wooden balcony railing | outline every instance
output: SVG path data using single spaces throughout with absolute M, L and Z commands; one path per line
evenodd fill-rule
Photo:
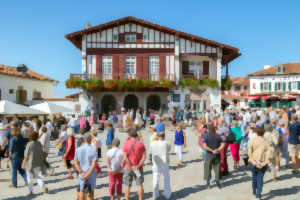
M 95 78 L 100 78 L 103 80 L 109 80 L 114 79 L 114 76 L 111 74 L 102 74 L 101 77 L 100 77 L 95 74 L 70 74 L 70 78 L 79 78 L 85 80 Z M 122 77 L 126 79 L 149 79 L 157 81 L 161 79 L 164 79 L 158 74 L 151 74 L 147 75 L 143 74 L 139 75 L 135 74 L 127 74 L 125 73 Z M 187 74 L 183 74 L 182 73 L 181 78 L 189 78 L 202 79 L 209 78 L 209 75 L 195 74 L 197 75 Z M 175 73 L 168 73 L 170 74 L 166 74 L 166 76 L 163 78 L 165 79 L 171 80 L 176 82 L 176 80 L 177 78 Z M 118 76 L 119 78 L 123 78 L 119 76 Z

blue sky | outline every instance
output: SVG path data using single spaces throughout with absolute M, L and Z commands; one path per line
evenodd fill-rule
M 109 1 L 97 0 L 53 0 L 49 1 L 33 0 L 22 1 L 16 0 L 10 0 L 0 2 L 0 64 L 16 66 L 21 63 L 26 64 L 32 70 L 59 80 L 60 84 L 55 87 L 55 96 L 63 96 L 76 92 L 76 90 L 65 89 L 64 81 L 68 78 L 70 73 L 81 73 L 81 53 L 69 41 L 65 39 L 64 35 L 84 28 L 88 21 L 93 26 L 126 16 L 133 16 L 176 29 L 237 47 L 241 50 L 242 56 L 229 64 L 229 71 L 231 76 L 244 76 L 251 72 L 262 69 L 264 64 L 276 65 L 280 63 L 300 61 L 300 1 L 296 0 L 283 1 L 279 0 L 253 0 L 249 1 L 235 0 L 216 0 L 212 1 L 206 0 L 189 0 L 181 1 L 153 0 L 149 1 L 135 0 L 113 0 Z

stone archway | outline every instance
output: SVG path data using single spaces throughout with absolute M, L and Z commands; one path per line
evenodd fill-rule
M 106 114 L 111 111 L 115 111 L 116 109 L 116 105 L 117 103 L 115 97 L 112 95 L 105 95 L 102 97 L 101 104 L 101 113 L 106 113 Z
M 124 107 L 126 110 L 131 109 L 137 110 L 139 106 L 139 102 L 137 96 L 133 94 L 131 94 L 127 95 L 124 99 L 124 104 L 123 102 Z
M 147 98 L 146 102 L 147 106 L 147 109 L 150 109 L 158 111 L 160 109 L 161 105 L 161 101 L 159 96 L 157 95 L 149 95 Z

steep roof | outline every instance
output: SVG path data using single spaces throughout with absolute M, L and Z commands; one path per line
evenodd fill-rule
M 232 85 L 249 85 L 250 83 L 250 79 L 247 77 L 230 77 L 231 82 L 232 80 Z
M 93 33 L 98 31 L 101 29 L 105 29 L 120 25 L 127 23 L 133 23 L 137 24 L 158 30 L 179 36 L 188 39 L 197 41 L 212 46 L 221 48 L 223 51 L 223 64 L 226 64 L 230 62 L 241 55 L 238 48 L 234 47 L 211 40 L 194 35 L 187 33 L 174 29 L 159 25 L 145 20 L 130 16 L 122 18 L 116 20 L 86 29 L 84 29 L 65 35 L 65 37 L 73 43 L 77 48 L 81 49 L 81 44 L 82 36 L 85 34 Z
M 48 77 L 35 72 L 30 70 L 29 69 L 26 73 L 18 72 L 16 67 L 3 65 L 0 64 L 0 74 L 5 75 L 17 77 L 22 78 L 32 79 L 44 81 L 57 82 L 59 82 L 58 81 Z
M 285 68 L 284 69 L 284 72 L 280 73 L 281 74 L 286 74 L 284 75 L 291 74 L 300 74 L 300 62 L 295 62 L 297 63 L 286 63 L 281 65 Z M 278 74 L 278 68 L 280 65 L 276 65 L 266 69 L 262 70 L 249 74 L 249 76 L 259 76 L 270 75 L 274 75 Z

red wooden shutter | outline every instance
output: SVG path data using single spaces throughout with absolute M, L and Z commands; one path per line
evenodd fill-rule
M 98 55 L 97 54 L 96 61 L 96 76 L 101 79 L 102 79 L 102 56 Z
M 143 57 L 141 56 L 137 56 L 136 59 L 137 59 L 136 64 L 137 62 L 136 67 L 136 79 L 142 79 L 143 73 Z
M 165 55 L 161 55 L 163 56 L 159 56 L 159 62 L 160 66 L 159 71 L 159 75 L 161 79 L 165 79 L 166 77 L 166 59 Z
M 137 33 L 136 37 L 137 39 L 137 43 L 142 43 L 143 37 L 143 33 Z
M 114 79 L 118 79 L 119 77 L 119 57 L 118 55 L 114 55 L 112 58 L 112 68 L 113 66 L 112 71 L 112 78 Z
M 209 75 L 209 61 L 203 61 L 203 75 Z
M 120 55 L 119 58 L 119 78 L 123 79 L 124 78 L 125 70 L 125 56 L 124 55 Z
M 189 62 L 187 61 L 182 61 L 182 74 L 189 74 Z
M 148 56 L 143 56 L 143 77 L 144 79 L 148 79 L 149 77 L 149 66 L 148 68 L 149 62 L 148 64 L 149 60 L 148 62 Z
M 124 33 L 120 33 L 119 36 L 119 41 L 120 43 L 124 43 L 125 41 L 125 34 Z

